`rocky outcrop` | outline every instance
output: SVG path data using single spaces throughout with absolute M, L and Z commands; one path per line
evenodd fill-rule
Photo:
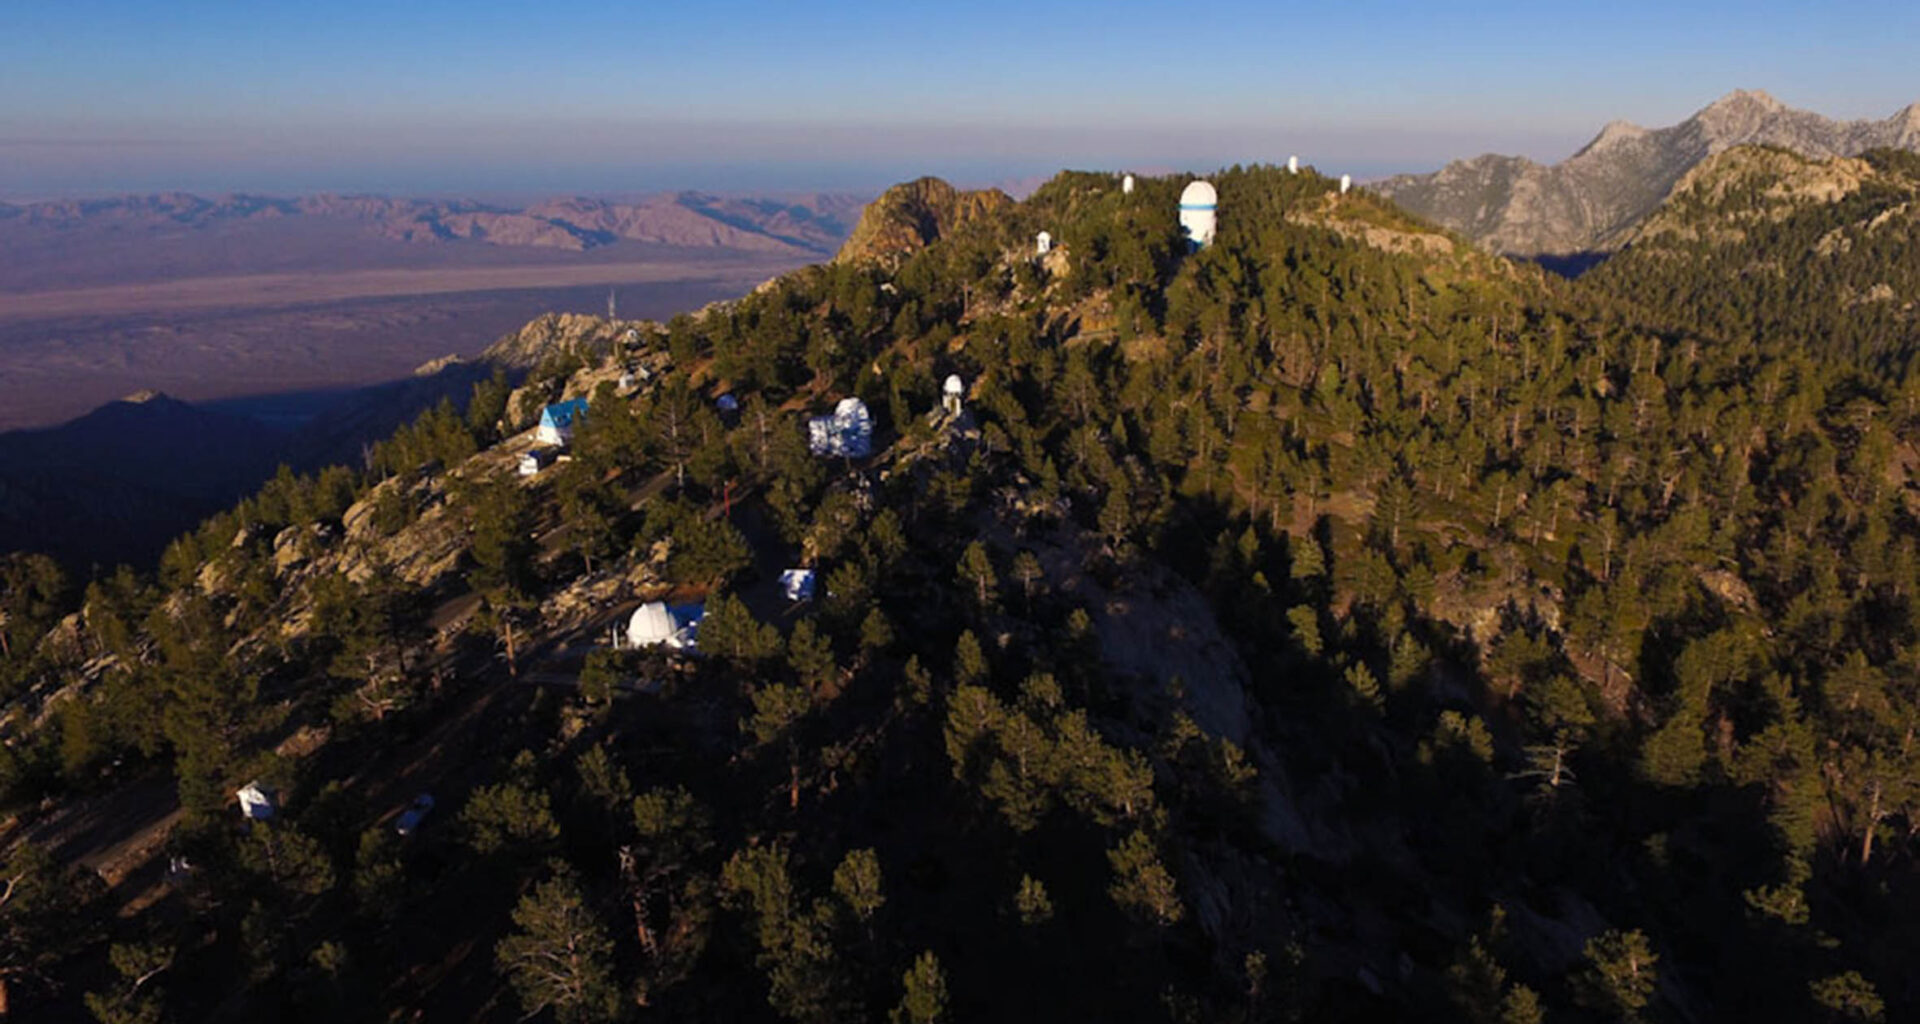
M 623 322 L 613 323 L 602 317 L 568 313 L 550 313 L 538 317 L 516 332 L 503 336 L 482 352 L 481 361 L 488 365 L 516 371 L 533 369 L 550 353 L 587 350 L 623 339 L 628 329 L 649 333 L 653 325 Z
M 1013 200 L 998 189 L 963 191 L 936 177 L 926 177 L 892 187 L 865 208 L 850 237 L 835 258 L 836 262 L 893 262 L 920 250 L 967 223 L 997 214 L 1013 206 Z
M 1813 157 L 1854 156 L 1874 148 L 1920 149 L 1920 103 L 1881 121 L 1835 121 L 1810 112 L 1792 109 L 1763 92 L 1735 91 L 1675 126 L 1650 130 L 1624 122 L 1610 123 L 1584 148 L 1562 163 L 1546 167 L 1523 157 L 1488 155 L 1455 162 L 1431 174 L 1398 176 L 1369 186 L 1408 210 L 1460 231 L 1497 252 L 1520 256 L 1557 255 L 1614 250 L 1702 160 L 1737 146 L 1755 144 L 1780 147 Z

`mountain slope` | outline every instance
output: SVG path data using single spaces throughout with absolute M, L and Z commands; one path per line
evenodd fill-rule
M 1650 130 L 1623 122 L 1610 123 L 1584 148 L 1562 163 L 1547 167 L 1522 157 L 1487 155 L 1455 162 L 1432 174 L 1396 176 L 1369 186 L 1411 211 L 1462 232 L 1495 251 L 1521 256 L 1566 255 L 1617 248 L 1636 223 L 1653 209 L 1688 171 L 1711 155 L 1745 143 L 1778 146 L 1815 157 L 1853 156 L 1874 148 L 1920 149 L 1920 104 L 1911 105 L 1886 120 L 1841 122 L 1787 107 L 1763 92 L 1735 91 L 1674 126 Z
M 1668 199 L 1627 236 L 1623 249 L 1582 279 L 1582 285 L 1626 300 L 1677 329 L 1712 338 L 1737 338 L 1787 353 L 1809 345 L 1827 357 L 1898 369 L 1920 351 L 1920 155 L 1894 150 L 1874 150 L 1862 158 L 1810 158 L 1782 149 L 1739 147 L 1710 158 L 1685 175 Z
M 41 596 L 0 667 L 0 779 L 23 897 L 0 905 L 0 928 L 34 937 L 40 971 L 8 976 L 34 1020 L 81 1015 L 81 1000 L 150 1018 L 519 1020 L 556 998 L 553 1017 L 822 1022 L 880 1020 L 1536 1021 L 1845 1019 L 1850 1007 L 1910 1020 L 1920 892 L 1920 691 L 1916 685 L 1920 406 L 1905 370 L 1826 358 L 1811 338 L 1687 337 L 1615 296 L 1458 243 L 1377 198 L 1316 176 L 1258 167 L 1221 170 L 1215 244 L 1189 252 L 1174 206 L 1186 180 L 1065 172 L 1020 203 L 952 225 L 909 254 L 812 266 L 661 328 L 573 320 L 596 344 L 558 347 L 517 391 L 431 412 L 371 453 L 366 472 L 280 480 L 173 544 L 157 576 L 108 580 L 51 612 Z M 705 601 L 698 655 L 607 649 L 641 603 Z M 872 411 L 872 457 L 812 456 L 808 418 L 857 397 Z M 567 461 L 517 475 L 541 402 L 588 398 Z M 1754 191 L 1701 178 L 1703 237 L 1753 228 Z M 254 777 L 279 789 L 275 824 L 241 825 L 230 794 Z M 793 601 L 778 581 L 795 566 L 819 573 L 814 599 Z M 399 835 L 394 820 L 424 790 L 440 808 Z M 1787 171 L 1790 191 L 1818 197 L 1828 170 Z M 548 320 L 503 347 L 525 356 L 559 324 Z M 573 985 L 558 994 L 533 964 L 559 960 Z M 1059 243 L 1041 260 L 1030 243 L 1041 226 Z

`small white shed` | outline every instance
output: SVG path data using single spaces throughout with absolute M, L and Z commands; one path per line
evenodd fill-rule
M 255 780 L 248 783 L 237 791 L 235 795 L 239 802 L 241 814 L 247 819 L 259 821 L 268 821 L 273 819 L 277 811 L 277 795 L 274 790 Z
M 556 458 L 555 450 L 548 448 L 528 450 L 520 456 L 517 467 L 518 473 L 521 477 L 531 477 L 537 475 L 540 471 L 553 463 Z
M 781 590 L 789 600 L 796 603 L 811 600 L 815 592 L 817 574 L 812 569 L 796 568 L 783 571 L 780 577 Z

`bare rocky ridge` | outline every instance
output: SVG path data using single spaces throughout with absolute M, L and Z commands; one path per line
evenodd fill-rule
M 1920 149 L 1920 102 L 1882 121 L 1834 121 L 1812 112 L 1789 108 L 1764 92 L 1742 90 L 1728 94 L 1679 124 L 1654 130 L 1618 121 L 1607 125 L 1585 148 L 1559 164 L 1544 166 L 1523 157 L 1490 154 L 1455 162 L 1431 174 L 1397 176 L 1370 186 L 1410 211 L 1460 231 L 1493 250 L 1517 256 L 1568 255 L 1616 249 L 1690 170 L 1712 155 L 1746 144 L 1777 146 L 1813 157 L 1855 156 L 1872 148 Z
M 869 260 L 884 262 L 904 257 L 926 247 L 963 224 L 997 214 L 1013 205 L 1013 200 L 998 189 L 961 191 L 939 178 L 925 177 L 890 188 L 865 208 L 851 234 L 835 258 L 838 263 Z

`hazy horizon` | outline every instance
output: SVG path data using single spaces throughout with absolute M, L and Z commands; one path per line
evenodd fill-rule
M 1733 88 L 1765 89 L 1790 105 L 1845 119 L 1883 118 L 1920 97 L 1910 66 L 1920 15 L 1910 4 L 1853 3 L 1803 10 L 1777 3 L 1674 6 L 1640 1 L 1578 11 L 1534 6 L 1379 3 L 1293 12 L 1239 1 L 1188 14 L 1133 4 L 979 5 L 931 25 L 920 10 L 866 1 L 816 9 L 740 2 L 636 12 L 578 0 L 525 9 L 428 1 L 398 9 L 351 0 L 324 11 L 100 0 L 17 11 L 0 46 L 0 195 L 17 200 L 162 191 L 445 195 L 800 190 L 869 191 L 925 173 L 975 185 L 1048 174 L 1063 167 L 1195 169 L 1299 156 L 1325 170 L 1370 178 L 1491 151 L 1561 160 L 1616 117 L 1651 127 L 1673 123 Z

